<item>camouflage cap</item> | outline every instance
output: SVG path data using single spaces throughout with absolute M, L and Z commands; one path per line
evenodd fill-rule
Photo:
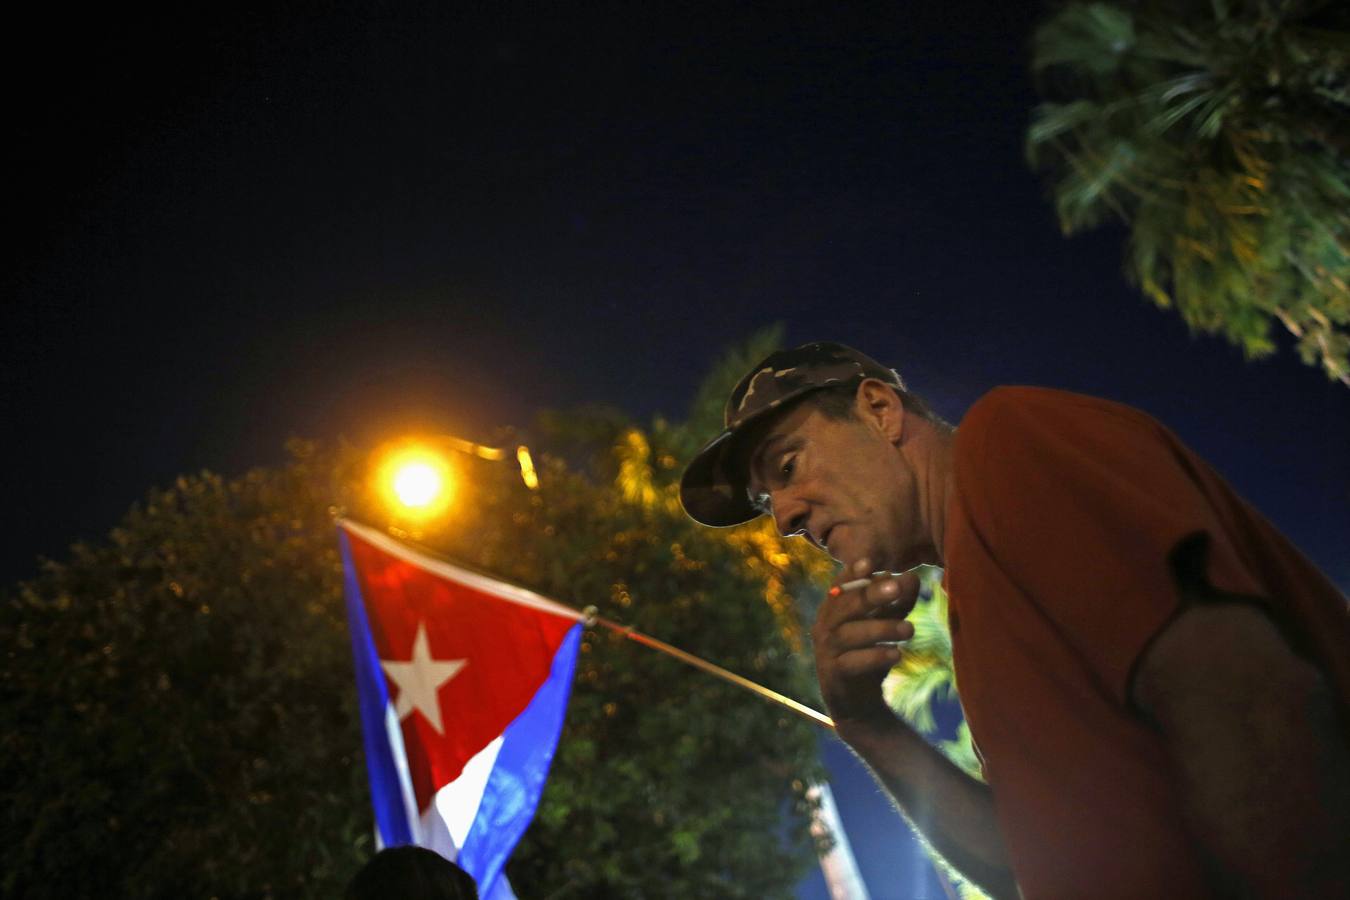
M 876 378 L 902 391 L 905 387 L 898 373 L 855 350 L 839 343 L 815 342 L 771 354 L 743 377 L 732 392 L 724 410 L 724 430 L 701 449 L 682 474 L 680 497 L 686 512 L 698 522 L 712 526 L 730 526 L 753 519 L 761 513 L 748 493 L 749 474 L 735 439 L 747 425 L 814 390 Z

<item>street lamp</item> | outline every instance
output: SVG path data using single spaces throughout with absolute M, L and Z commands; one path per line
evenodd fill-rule
M 394 474 L 392 483 L 393 491 L 404 506 L 413 509 L 420 509 L 432 505 L 441 495 L 446 488 L 446 481 L 436 466 L 424 461 L 413 461 L 404 464 Z
M 507 450 L 474 443 L 453 435 L 443 434 L 420 439 L 408 439 L 386 447 L 378 456 L 375 479 L 376 487 L 387 506 L 397 512 L 399 518 L 414 524 L 425 523 L 444 513 L 453 501 L 457 492 L 457 473 L 450 461 L 452 455 L 447 450 L 491 461 L 505 461 L 511 458 Z M 531 490 L 538 489 L 539 481 L 528 447 L 521 445 L 516 448 L 515 457 L 524 484 Z
M 383 451 L 376 468 L 376 486 L 387 506 L 398 511 L 400 517 L 415 522 L 424 522 L 445 512 L 454 498 L 457 478 L 447 458 L 427 444 L 407 440 Z

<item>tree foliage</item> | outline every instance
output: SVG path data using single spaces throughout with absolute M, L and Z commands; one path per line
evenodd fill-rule
M 1274 351 L 1271 328 L 1277 320 L 1296 338 L 1300 358 L 1350 386 L 1350 29 L 1350 8 L 1325 0 L 1155 0 L 1102 2 L 1067 2 L 1036 29 L 1032 67 L 1045 100 L 1035 111 L 1026 137 L 1029 160 L 1052 177 L 1055 207 L 1066 235 L 1115 217 L 1129 224 L 1126 272 L 1155 303 L 1175 308 L 1192 329 L 1221 334 L 1253 357 Z
M 150 493 L 101 544 L 84 546 L 3 595 L 3 776 L 5 808 L 4 894 L 24 897 L 332 896 L 372 850 L 371 823 L 333 523 L 335 507 L 369 523 L 389 524 L 368 486 L 369 454 L 294 442 L 289 464 L 229 480 L 206 472 Z M 806 787 L 819 776 L 815 727 L 739 690 L 605 631 L 586 635 L 564 733 L 536 820 L 507 869 L 522 897 L 786 896 L 816 855 L 807 827 Z M 630 624 L 793 696 L 812 698 L 795 599 L 818 591 L 825 565 L 783 545 L 764 524 L 720 531 L 697 527 L 679 511 L 674 477 L 690 441 L 681 429 L 661 422 L 646 430 L 615 415 L 554 418 L 585 426 L 554 435 L 567 453 L 541 456 L 541 488 L 528 492 L 508 465 L 460 457 L 460 489 L 453 517 L 414 535 L 421 543 L 495 575 Z
M 291 465 L 230 480 L 208 474 L 180 479 L 168 490 L 153 490 L 99 546 L 76 545 L 67 561 L 47 564 L 39 577 L 7 593 L 2 603 L 4 751 L 0 758 L 6 820 L 2 893 L 14 897 L 289 896 L 333 892 L 370 846 L 351 664 L 339 595 L 341 579 L 329 508 L 334 461 L 295 443 Z

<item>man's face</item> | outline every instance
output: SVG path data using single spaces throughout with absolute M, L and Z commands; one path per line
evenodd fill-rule
M 751 493 L 759 498 L 783 535 L 802 534 L 835 559 L 848 565 L 866 557 L 875 569 L 906 569 L 922 560 L 911 559 L 920 543 L 922 526 L 919 520 L 917 494 L 912 472 L 880 424 L 865 418 L 833 419 L 820 412 L 809 401 L 801 403 L 777 419 L 754 444 L 749 460 Z

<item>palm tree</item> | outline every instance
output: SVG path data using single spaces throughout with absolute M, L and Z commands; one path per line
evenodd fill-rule
M 1049 174 L 1061 228 L 1068 235 L 1115 217 L 1129 226 L 1126 272 L 1158 306 L 1176 309 L 1193 330 L 1221 334 L 1254 358 L 1274 351 L 1270 325 L 1277 320 L 1296 338 L 1300 358 L 1350 387 L 1350 8 L 1331 0 L 1117 0 L 1066 3 L 1038 27 L 1033 38 L 1033 70 L 1044 102 L 1034 111 L 1026 142 L 1029 161 Z

